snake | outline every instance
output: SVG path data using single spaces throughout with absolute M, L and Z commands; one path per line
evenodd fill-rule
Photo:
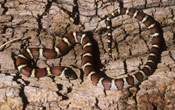
M 76 79 L 75 74 L 70 73 L 70 68 L 62 66 L 49 66 L 44 68 L 40 68 L 33 66 L 33 61 L 39 59 L 45 58 L 46 59 L 52 59 L 60 57 L 68 53 L 71 48 L 76 44 L 80 44 L 82 49 L 83 53 L 81 57 L 81 63 L 84 74 L 90 82 L 94 85 L 102 88 L 105 90 L 121 90 L 125 88 L 129 88 L 137 85 L 148 78 L 148 76 L 152 75 L 156 69 L 160 59 L 159 59 L 161 55 L 163 42 L 163 32 L 161 27 L 157 21 L 152 17 L 145 13 L 137 9 L 131 8 L 123 8 L 125 7 L 116 9 L 105 18 L 105 22 L 107 31 L 107 36 L 109 37 L 108 41 L 109 45 L 111 44 L 112 30 L 112 19 L 120 15 L 127 15 L 131 17 L 132 18 L 136 19 L 144 24 L 150 32 L 150 36 L 152 40 L 150 49 L 149 50 L 149 55 L 148 55 L 146 63 L 137 71 L 122 75 L 116 78 L 112 78 L 106 75 L 107 76 L 100 75 L 100 73 L 96 70 L 94 62 L 94 55 L 93 44 L 91 39 L 89 35 L 84 32 L 73 32 L 67 33 L 67 35 L 63 37 L 59 44 L 51 49 L 47 48 L 27 48 L 21 51 L 18 55 L 16 61 L 16 66 L 19 72 L 20 73 L 28 77 L 34 77 L 39 78 L 41 77 L 54 75 L 59 76 L 62 78 L 71 79 Z

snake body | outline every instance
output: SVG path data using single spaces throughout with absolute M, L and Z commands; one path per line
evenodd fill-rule
M 119 8 L 114 11 L 110 14 L 108 16 L 105 21 L 105 22 L 107 26 L 107 34 L 110 40 L 112 36 L 112 24 L 111 20 L 115 17 L 119 16 L 120 15 L 125 15 L 125 14 L 137 19 L 143 23 L 150 31 L 150 33 L 152 37 L 152 47 L 150 48 L 150 52 L 147 61 L 141 69 L 136 72 L 123 75 L 117 78 L 112 78 L 105 76 L 101 76 L 96 70 L 94 66 L 93 59 L 94 58 L 93 53 L 93 45 L 89 36 L 84 33 L 80 33 L 76 32 L 68 33 L 62 40 L 59 44 L 60 45 L 56 46 L 52 49 L 42 48 L 44 49 L 38 48 L 29 48 L 22 51 L 18 56 L 16 61 L 16 65 L 19 72 L 28 77 L 32 76 L 38 78 L 43 77 L 49 75 L 57 75 L 63 77 L 67 76 L 67 78 L 74 77 L 74 75 L 70 74 L 69 75 L 66 71 L 70 69 L 66 67 L 57 66 L 42 68 L 34 68 L 31 64 L 31 60 L 34 59 L 38 59 L 42 58 L 51 59 L 59 57 L 66 54 L 73 45 L 77 43 L 81 44 L 83 52 L 82 57 L 82 69 L 89 80 L 95 85 L 103 88 L 106 90 L 120 90 L 124 88 L 128 88 L 135 85 L 139 84 L 155 71 L 161 53 L 163 34 L 161 28 L 157 22 L 150 16 L 142 12 L 132 8 Z M 111 42 L 109 39 L 109 47 Z

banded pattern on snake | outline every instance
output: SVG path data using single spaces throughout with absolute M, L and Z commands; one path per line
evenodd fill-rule
M 51 75 L 57 75 L 63 77 L 69 78 L 73 78 L 74 80 L 75 75 L 68 72 L 69 68 L 65 67 L 56 66 L 43 68 L 35 68 L 31 66 L 31 60 L 34 59 L 44 58 L 49 59 L 56 58 L 66 54 L 69 50 L 74 44 L 79 43 L 81 44 L 83 50 L 82 61 L 82 69 L 84 73 L 92 83 L 93 84 L 100 87 L 104 88 L 106 90 L 120 90 L 124 88 L 128 88 L 135 85 L 139 84 L 155 71 L 161 53 L 163 34 L 162 30 L 158 23 L 150 16 L 142 12 L 132 8 L 119 8 L 112 12 L 114 13 L 109 14 L 105 22 L 107 26 L 107 34 L 110 40 L 112 36 L 112 25 L 111 19 L 120 15 L 125 15 L 125 14 L 137 19 L 143 23 L 150 31 L 150 33 L 152 37 L 152 47 L 151 47 L 149 55 L 145 64 L 139 71 L 132 73 L 127 74 L 115 79 L 113 78 L 101 76 L 96 70 L 93 63 L 93 45 L 89 36 L 88 36 L 84 33 L 80 33 L 76 32 L 68 33 L 66 37 L 65 36 L 59 44 L 59 45 L 53 48 L 54 49 L 38 48 L 29 48 L 25 50 L 22 51 L 18 56 L 16 61 L 16 65 L 19 72 L 26 76 L 30 77 L 31 76 L 39 78 L 44 76 Z M 109 48 L 110 46 L 111 40 L 110 42 L 109 40 Z

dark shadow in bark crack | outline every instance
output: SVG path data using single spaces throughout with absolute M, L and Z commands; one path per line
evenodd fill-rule
M 74 20 L 74 24 L 77 25 L 78 25 L 80 21 L 79 12 L 79 8 L 77 0 L 72 1 L 74 2 L 74 5 L 72 11 L 72 16 Z
M 119 7 L 122 8 L 123 8 L 123 0 L 118 0 L 119 4 Z
M 2 13 L 4 16 L 8 10 L 8 9 L 5 5 L 5 4 L 7 1 L 8 0 L 4 0 L 4 1 L 1 5 L 1 7 L 4 9 Z
M 58 91 L 56 91 L 57 95 L 62 97 L 62 102 L 64 100 L 68 100 L 70 98 L 62 94 Z

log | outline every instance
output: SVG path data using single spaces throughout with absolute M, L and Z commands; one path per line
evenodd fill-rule
M 101 88 L 95 86 L 85 77 L 81 68 L 81 58 L 82 50 L 80 45 L 76 45 L 68 54 L 58 59 L 40 60 L 36 63 L 39 67 L 43 67 L 55 65 L 62 65 L 72 67 L 79 77 L 75 80 L 64 80 L 60 79 L 56 76 L 52 77 L 44 77 L 39 79 L 35 78 L 29 78 L 22 75 L 16 70 L 15 60 L 21 49 L 28 47 L 52 48 L 53 46 L 58 44 L 62 37 L 68 33 L 74 31 L 87 32 L 91 34 L 94 40 L 99 58 L 97 58 L 97 68 L 106 74 L 111 77 L 115 77 L 135 71 L 142 67 L 148 56 L 151 43 L 151 39 L 149 32 L 142 23 L 125 15 L 117 17 L 112 20 L 113 32 L 112 59 L 108 57 L 107 34 L 105 24 L 105 15 L 107 15 L 119 7 L 118 1 L 112 0 L 0 0 L 0 46 L 7 42 L 16 38 L 20 40 L 16 40 L 0 48 L 0 110 L 59 110 L 63 109 L 74 110 L 117 110 L 174 110 L 175 108 L 175 57 L 175 16 L 175 0 L 123 0 L 123 7 L 129 7 L 136 8 L 153 17 L 160 23 L 164 32 L 164 36 L 166 47 L 162 53 L 160 61 L 155 72 L 139 85 L 128 89 L 124 89 L 120 91 L 105 91 Z

